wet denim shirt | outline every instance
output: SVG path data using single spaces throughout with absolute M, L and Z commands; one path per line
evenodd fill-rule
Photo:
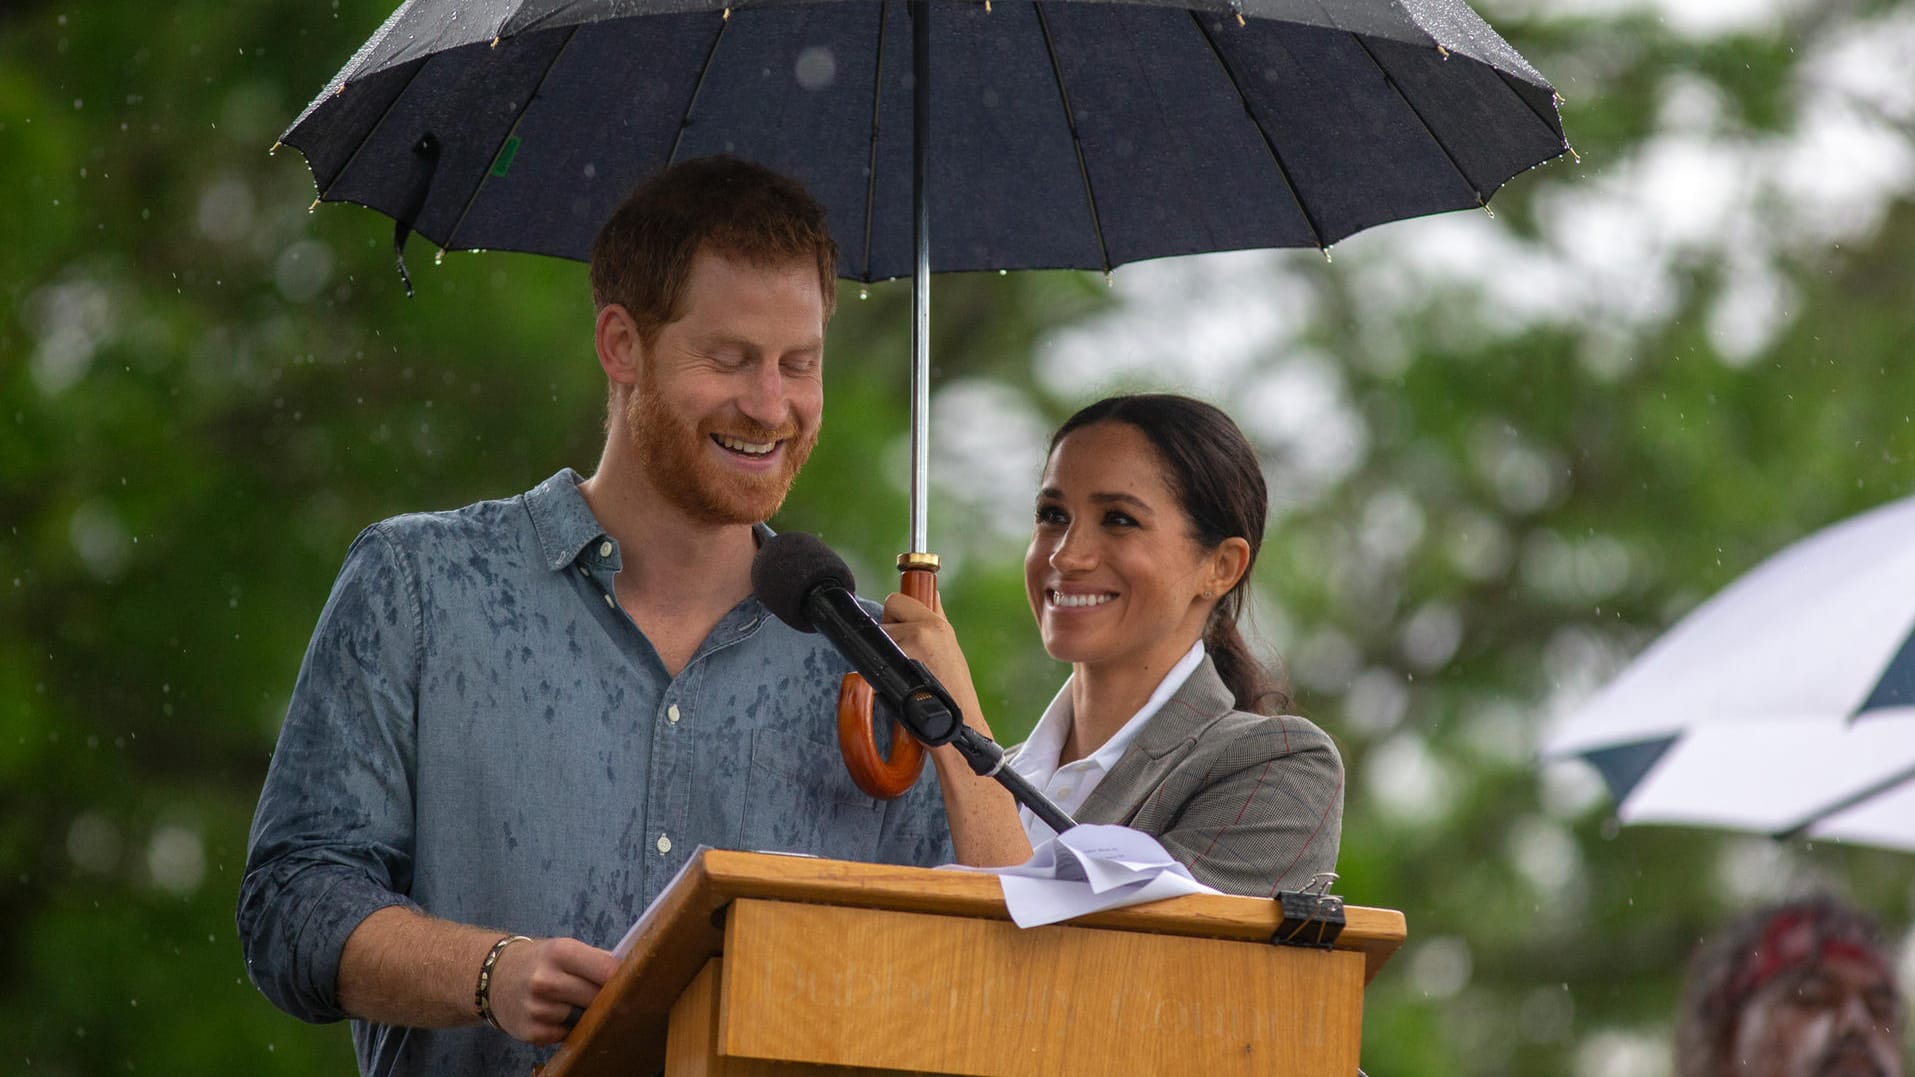
M 622 552 L 593 517 L 569 468 L 524 495 L 449 512 L 402 516 L 369 527 L 352 545 L 307 651 L 253 822 L 237 920 L 250 976 L 275 1005 L 309 1022 L 342 1019 L 335 985 L 344 940 L 369 913 L 390 905 L 533 937 L 567 935 L 609 949 L 700 844 L 927 866 L 951 860 L 948 829 L 931 769 L 904 799 L 879 803 L 855 788 L 834 745 L 835 695 L 846 664 L 821 637 L 794 632 L 749 597 L 726 614 L 675 678 L 611 595 Z M 361 1071 L 368 1074 L 523 1074 L 550 1055 L 482 1025 L 441 1031 L 353 1023 Z

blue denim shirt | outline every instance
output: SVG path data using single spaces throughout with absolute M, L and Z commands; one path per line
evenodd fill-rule
M 254 819 L 237 920 L 251 978 L 276 1005 L 309 1022 L 342 1019 L 335 985 L 344 939 L 373 910 L 399 904 L 450 920 L 535 936 L 569 935 L 609 949 L 699 845 L 806 852 L 834 858 L 930 866 L 952 859 L 936 780 L 928 775 L 902 800 L 875 802 L 851 783 L 834 742 L 834 696 L 846 665 L 822 638 L 790 630 L 749 597 L 725 615 L 675 678 L 611 595 L 622 553 L 592 515 L 569 468 L 524 495 L 449 512 L 403 516 L 371 526 L 352 545 L 306 654 Z M 354 1039 L 365 1074 L 523 1074 L 548 1054 L 483 1026 L 444 1030 L 402 1029 L 354 1021 Z

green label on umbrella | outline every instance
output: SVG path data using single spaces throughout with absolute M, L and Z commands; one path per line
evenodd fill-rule
M 503 177 L 507 174 L 521 141 L 518 136 L 511 136 L 505 142 L 501 148 L 490 170 L 491 174 L 496 177 Z

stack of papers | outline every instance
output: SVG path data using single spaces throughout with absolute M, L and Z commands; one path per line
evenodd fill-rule
M 1150 835 L 1120 825 L 1081 824 L 1036 847 L 1030 860 L 1021 865 L 997 868 L 951 867 L 1000 875 L 1006 906 L 1016 924 L 1026 928 L 1059 922 L 1094 912 L 1196 893 L 1222 893 L 1200 882 Z

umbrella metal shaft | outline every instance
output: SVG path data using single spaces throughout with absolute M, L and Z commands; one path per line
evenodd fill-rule
M 913 293 L 911 441 L 912 463 L 910 521 L 910 552 L 928 552 L 928 445 L 930 410 L 929 374 L 930 296 L 929 213 L 927 186 L 927 163 L 929 136 L 930 11 L 926 0 L 913 0 L 910 6 L 913 24 L 913 179 L 915 268 Z

